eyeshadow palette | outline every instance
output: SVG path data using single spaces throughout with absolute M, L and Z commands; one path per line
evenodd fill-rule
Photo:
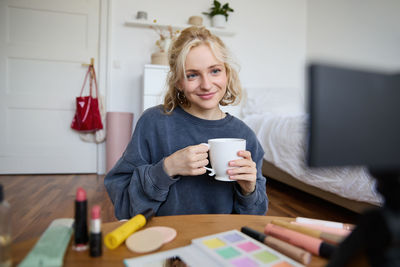
M 303 265 L 293 260 L 265 245 L 236 230 L 232 230 L 230 231 L 224 232 L 192 240 L 192 244 L 198 247 L 224 266 L 246 267 L 261 266 L 282 267 L 299 266 L 303 266 Z
M 283 267 L 304 266 L 269 247 L 236 230 L 224 232 L 199 238 L 193 239 L 190 245 L 157 253 L 123 260 L 126 267 L 156 267 L 175 266 L 186 267 L 223 266 L 243 267 L 262 266 Z

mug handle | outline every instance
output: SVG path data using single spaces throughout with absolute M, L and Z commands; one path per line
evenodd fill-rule
M 206 167 L 203 167 L 207 170 L 210 171 L 209 176 L 215 176 L 215 172 L 214 169 Z M 205 143 L 200 143 L 203 145 L 206 145 L 209 149 L 209 144 Z
M 215 176 L 215 172 L 214 169 L 206 167 L 204 167 L 205 169 L 211 172 L 210 174 L 209 172 L 209 176 Z

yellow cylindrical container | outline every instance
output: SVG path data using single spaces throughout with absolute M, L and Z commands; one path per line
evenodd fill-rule
M 132 234 L 144 226 L 148 220 L 152 218 L 154 216 L 154 212 L 150 209 L 147 210 L 142 213 L 144 214 L 139 214 L 135 216 L 128 221 L 105 236 L 104 241 L 105 245 L 110 249 L 114 249 L 116 248 L 122 243 Z

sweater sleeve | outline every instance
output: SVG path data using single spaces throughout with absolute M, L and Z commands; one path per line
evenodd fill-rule
M 253 139 L 248 138 L 247 141 L 254 141 L 250 145 L 250 150 L 252 154 L 252 160 L 256 163 L 257 173 L 256 187 L 253 193 L 246 196 L 244 196 L 241 192 L 240 186 L 236 183 L 234 188 L 235 192 L 234 211 L 239 214 L 246 214 L 265 215 L 268 209 L 268 198 L 266 192 L 266 178 L 262 174 L 262 167 L 264 151 L 254 135 Z
M 168 187 L 180 179 L 173 179 L 168 176 L 163 169 L 163 160 L 154 165 L 148 164 L 136 167 L 131 163 L 122 157 L 111 171 L 105 177 L 104 183 L 108 193 L 114 205 L 115 211 L 115 216 L 119 219 L 128 219 L 148 208 L 152 208 L 155 213 L 156 213 L 161 203 L 165 201 L 169 191 Z
M 164 158 L 156 160 L 151 158 L 151 147 L 152 140 L 147 139 L 149 135 L 145 134 L 150 130 L 144 125 L 143 120 L 138 122 L 131 140 L 122 156 L 115 165 L 105 177 L 104 184 L 112 202 L 115 210 L 115 216 L 119 219 L 128 219 L 148 208 L 152 208 L 156 214 L 160 206 L 167 198 L 170 186 L 179 180 L 169 177 L 163 168 Z

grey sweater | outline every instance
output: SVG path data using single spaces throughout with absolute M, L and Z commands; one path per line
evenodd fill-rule
M 157 216 L 187 214 L 257 214 L 262 215 L 266 213 L 268 206 L 268 199 L 266 193 L 266 183 L 261 171 L 262 161 L 264 152 L 253 131 L 240 120 L 228 114 L 225 118 L 218 120 L 206 120 L 195 117 L 178 107 L 169 115 L 163 113 L 162 106 L 156 106 L 145 111 L 138 121 L 132 138 L 123 155 L 106 176 L 104 182 L 106 188 L 115 208 L 115 214 L 118 219 L 128 219 L 148 208 L 152 208 Z M 251 152 L 253 161 L 257 164 L 257 180 L 256 189 L 252 194 L 245 196 L 241 194 L 240 187 L 236 182 L 224 182 L 218 181 L 206 174 L 199 176 L 183 176 L 169 177 L 163 169 L 164 158 L 185 147 L 202 143 L 206 143 L 209 138 L 246 138 L 246 149 Z

